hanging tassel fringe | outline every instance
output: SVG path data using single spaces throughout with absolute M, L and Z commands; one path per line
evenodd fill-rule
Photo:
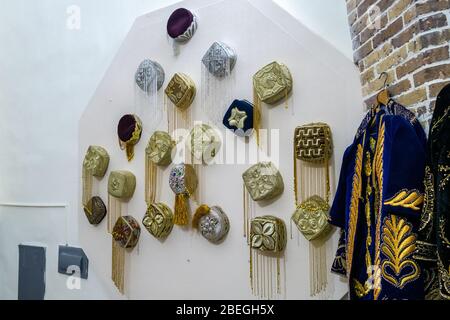
M 157 194 L 157 185 L 158 175 L 157 173 L 158 169 L 156 165 L 153 161 L 152 162 L 148 156 L 146 156 L 145 159 L 145 200 L 147 204 L 147 206 L 149 206 L 154 203 L 155 203 Z
M 125 257 L 125 249 L 119 246 L 116 241 L 112 240 L 112 280 L 115 285 L 118 289 L 121 294 L 124 294 L 124 289 Z
M 250 246 L 250 236 L 251 220 L 256 216 L 254 203 L 249 193 L 246 188 L 245 184 L 243 184 L 243 230 L 244 238 L 247 238 L 247 241 Z
M 308 163 L 297 160 L 294 153 L 294 188 L 296 205 L 298 205 L 313 195 L 317 195 L 323 198 L 329 204 L 330 197 L 329 160 L 325 162 L 324 168 L 320 165 Z M 327 261 L 327 243 L 318 239 L 310 242 L 309 247 L 310 273 L 310 295 L 315 296 L 326 290 L 328 282 Z M 300 180 L 300 191 L 299 188 L 299 180 Z M 299 179 L 300 175 L 303 179 Z
M 121 204 L 120 200 L 110 195 L 108 195 L 108 210 L 107 208 L 108 214 L 108 233 L 112 234 L 113 229 L 115 224 L 117 221 L 122 215 L 122 211 Z
M 82 176 L 82 182 L 83 186 L 82 193 L 82 202 L 83 206 L 86 206 L 88 202 L 92 197 L 93 191 L 93 176 L 89 171 L 84 168 L 83 167 Z
M 189 107 L 183 110 L 177 107 L 165 95 L 165 105 L 167 110 L 168 116 L 168 132 L 173 135 L 177 129 L 184 129 L 189 130 L 193 127 L 192 116 L 192 109 L 193 108 Z M 180 141 L 176 141 L 177 143 Z
M 164 106 L 162 103 L 158 103 L 158 84 L 157 71 L 153 66 L 153 70 L 149 73 L 152 75 L 156 75 L 149 78 L 145 75 L 142 85 L 145 91 L 141 88 L 135 83 L 135 104 L 134 102 L 135 110 L 135 114 L 139 116 L 139 117 L 145 125 L 143 129 L 149 133 L 153 133 L 159 126 L 163 118 L 164 112 Z
M 202 202 L 203 204 L 202 198 L 203 172 L 203 166 L 199 164 L 195 164 L 193 165 L 198 181 L 198 185 L 195 191 L 192 196 L 192 200 L 196 202 L 199 206 Z M 191 154 L 191 163 L 195 163 L 196 160 L 194 160 Z M 190 162 L 185 162 L 188 163 Z
M 222 124 L 223 116 L 229 106 L 230 101 L 232 101 L 232 95 L 235 85 L 235 80 L 234 75 L 231 71 L 231 65 L 228 59 L 224 67 L 226 71 L 224 77 L 217 77 L 210 73 L 207 67 L 201 62 L 202 76 L 202 106 L 203 114 L 207 115 L 207 116 L 213 124 L 217 126 Z
M 261 299 L 266 299 L 270 300 L 283 298 L 283 294 L 281 280 L 281 276 L 282 272 L 281 267 L 281 260 L 282 258 L 284 263 L 284 258 L 271 256 L 267 256 L 255 250 L 250 247 L 250 282 L 252 293 L 255 296 Z
M 255 131 L 257 144 L 259 147 L 260 141 L 260 129 L 262 118 L 261 107 L 262 103 L 255 89 L 254 88 L 253 99 L 253 105 L 254 103 L 253 114 L 254 122 L 253 126 Z
M 189 213 L 188 202 L 188 198 L 186 195 L 182 194 L 178 194 L 175 199 L 174 218 L 174 224 L 176 225 L 183 226 L 187 226 L 189 223 Z

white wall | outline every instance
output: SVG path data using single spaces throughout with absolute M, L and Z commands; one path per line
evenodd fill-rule
M 108 290 L 101 290 L 102 285 L 93 272 L 90 281 L 84 284 L 82 291 L 70 292 L 64 288 L 65 278 L 56 274 L 56 245 L 67 241 L 72 244 L 78 244 L 78 222 L 75 208 L 78 201 L 78 120 L 134 20 L 138 15 L 177 1 L 117 0 L 41 0 L 37 1 L 21 0 L 0 0 L 0 46 L 0 135 L 3 139 L 0 151 L 0 202 L 27 203 L 60 203 L 69 204 L 67 209 L 0 208 L 0 217 L 2 240 L 0 244 L 0 298 L 16 299 L 17 244 L 21 242 L 39 242 L 48 246 L 47 298 L 77 298 L 90 297 L 109 298 Z M 327 0 L 316 1 L 278 0 L 283 6 L 292 9 L 292 14 L 300 16 L 303 22 L 316 32 L 336 45 L 336 39 L 344 39 L 348 36 L 346 16 L 343 12 L 344 1 L 327 1 L 330 11 L 313 4 Z M 81 10 L 81 30 L 69 30 L 66 26 L 68 17 L 67 8 L 75 3 Z M 341 49 L 351 56 L 350 43 L 347 50 Z M 316 23 L 319 19 L 328 23 Z M 342 30 L 337 37 L 336 30 Z

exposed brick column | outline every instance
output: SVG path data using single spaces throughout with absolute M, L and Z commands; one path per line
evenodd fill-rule
M 450 53 L 449 49 L 450 33 L 450 0 L 346 0 L 354 51 L 354 60 L 361 72 L 361 84 L 367 108 L 375 103 L 377 93 L 383 85 L 384 79 L 378 80 L 382 72 L 387 72 L 389 76 L 390 92 L 395 100 L 416 112 L 422 121 L 426 122 L 433 110 L 436 97 L 441 88 L 450 82 Z

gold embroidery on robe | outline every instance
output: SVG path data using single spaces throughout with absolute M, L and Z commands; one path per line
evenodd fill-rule
M 444 289 L 446 293 L 450 293 L 450 268 L 449 266 L 449 270 L 446 270 L 444 265 L 440 257 L 438 257 L 438 262 L 437 260 L 438 267 L 438 271 L 440 275 L 440 284 L 442 287 L 440 292 L 443 297 L 447 299 L 450 299 L 450 295 L 446 295 L 444 292 Z
M 358 280 L 354 279 L 353 280 L 354 286 L 354 290 L 358 298 L 362 298 L 369 294 L 371 289 L 367 281 L 363 286 Z
M 380 126 L 378 134 L 378 141 L 376 145 L 376 152 L 375 152 L 373 169 L 375 173 L 373 177 L 373 183 L 375 190 L 375 212 L 377 220 L 375 235 L 375 242 L 374 279 L 374 300 L 378 300 L 381 290 L 381 261 L 380 256 L 381 234 L 382 205 L 383 183 L 383 158 L 384 154 L 385 132 L 385 124 L 382 117 L 380 120 Z
M 389 200 L 383 204 L 388 205 L 395 207 L 399 207 L 408 208 L 417 211 L 421 210 L 421 205 L 424 201 L 424 197 L 421 193 L 416 190 L 408 190 L 404 189 L 397 193 L 393 198 Z
M 430 167 L 428 165 L 425 170 L 425 175 L 424 182 L 425 188 L 424 205 L 421 217 L 421 222 L 419 230 L 421 232 L 428 228 L 426 234 L 426 238 L 429 239 L 432 229 L 432 225 L 433 215 L 435 203 L 435 194 L 433 180 L 434 182 L 434 177 Z
M 359 207 L 359 203 L 362 191 L 362 173 L 363 151 L 363 147 L 360 143 L 357 148 L 356 160 L 355 165 L 355 173 L 353 177 L 353 184 L 351 201 L 350 212 L 349 227 L 349 231 L 347 245 L 347 271 L 350 276 L 351 270 L 353 257 L 354 245 L 357 224 L 358 218 Z
M 444 190 L 450 180 L 450 166 L 439 165 L 438 167 L 439 173 L 443 173 L 444 176 L 442 180 L 440 181 L 439 185 L 439 189 L 440 191 Z
M 414 252 L 416 248 L 416 236 L 412 232 L 412 226 L 404 220 L 392 214 L 390 217 L 385 219 L 383 230 L 381 250 L 388 257 L 384 259 L 381 266 L 383 278 L 395 286 L 401 289 L 408 283 L 417 279 L 420 274 L 419 268 L 415 261 L 408 259 Z M 404 272 L 409 270 L 409 272 Z

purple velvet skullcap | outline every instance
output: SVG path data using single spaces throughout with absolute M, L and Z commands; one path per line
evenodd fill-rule
M 192 12 L 187 9 L 183 8 L 178 8 L 180 9 L 175 10 L 169 18 L 167 25 L 167 31 L 170 37 L 177 40 L 186 40 L 193 36 L 194 33 L 197 26 L 196 24 L 196 20 L 195 16 Z
M 118 126 L 118 136 L 121 141 L 126 142 L 132 139 L 133 135 L 137 128 L 137 120 L 135 116 L 131 114 L 127 114 L 120 119 Z

